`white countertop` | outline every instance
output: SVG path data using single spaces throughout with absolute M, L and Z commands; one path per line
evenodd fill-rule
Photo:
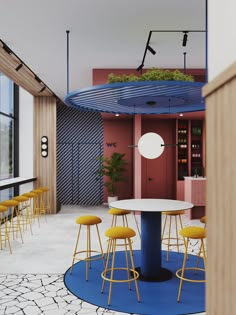
M 157 212 L 168 211 L 186 210 L 192 208 L 194 205 L 191 203 L 183 201 L 167 199 L 148 199 L 142 198 L 144 199 L 131 199 L 121 200 L 115 201 L 110 203 L 110 207 L 114 207 L 115 208 L 136 211 Z
M 0 189 L 6 189 L 10 187 L 14 187 L 13 186 L 18 184 L 22 184 L 34 181 L 38 178 L 34 177 L 30 177 L 24 178 L 26 177 L 16 177 L 12 178 L 0 180 Z
M 199 177 L 201 176 L 197 177 L 195 177 L 191 176 L 193 177 L 187 176 L 183 178 L 186 178 L 184 179 L 198 180 L 206 180 L 206 177 Z

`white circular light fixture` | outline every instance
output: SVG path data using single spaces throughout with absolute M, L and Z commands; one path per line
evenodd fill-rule
M 164 141 L 162 137 L 156 133 L 150 132 L 151 133 L 147 133 L 142 136 L 141 137 L 138 142 L 138 149 L 141 155 L 146 158 L 149 159 L 154 159 L 158 157 L 163 153 L 164 149 Z

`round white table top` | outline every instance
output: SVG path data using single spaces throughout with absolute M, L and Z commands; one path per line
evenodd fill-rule
M 167 199 L 148 199 L 145 198 L 141 199 L 130 199 L 114 201 L 110 203 L 110 207 L 112 207 L 125 210 L 138 211 L 155 212 L 184 210 L 191 209 L 194 205 L 191 203 L 183 201 Z

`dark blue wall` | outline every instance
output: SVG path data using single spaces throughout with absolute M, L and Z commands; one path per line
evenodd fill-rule
M 61 204 L 77 204 L 92 205 L 101 204 L 103 201 L 103 179 L 96 174 L 96 172 L 99 166 L 99 161 L 96 160 L 96 157 L 103 154 L 103 121 L 100 113 L 89 112 L 85 112 L 65 106 L 58 106 L 57 111 L 57 198 Z

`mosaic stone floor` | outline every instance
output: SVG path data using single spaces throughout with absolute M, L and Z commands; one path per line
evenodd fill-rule
M 71 254 L 73 250 L 77 229 L 74 220 L 77 216 L 94 212 L 102 218 L 103 222 L 100 233 L 104 236 L 104 231 L 109 227 L 111 218 L 107 213 L 107 207 L 91 207 L 71 206 L 63 206 L 61 211 L 57 215 L 51 216 L 47 216 L 47 221 L 42 220 L 41 227 L 34 226 L 33 232 L 33 236 L 26 232 L 23 245 L 17 241 L 12 242 L 13 253 L 11 256 L 6 248 L 0 252 L 0 315 L 6 315 L 10 314 L 19 315 L 36 315 L 40 314 L 49 315 L 62 315 L 66 314 L 75 315 L 107 315 L 121 315 L 125 313 L 116 312 L 93 305 L 79 299 L 68 292 L 64 285 L 63 280 L 64 273 L 70 265 L 71 261 Z M 184 217 L 184 225 L 201 225 L 197 219 L 191 221 Z M 197 242 L 191 242 L 191 253 L 197 253 Z M 129 219 L 130 226 L 137 230 L 135 221 L 133 215 Z M 140 247 L 139 237 L 137 232 L 137 238 L 133 245 L 135 249 Z M 106 241 L 105 238 L 103 241 L 105 246 Z M 172 250 L 176 250 L 173 246 Z

